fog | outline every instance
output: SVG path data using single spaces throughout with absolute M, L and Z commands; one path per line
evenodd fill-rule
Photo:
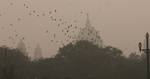
M 77 25 L 80 29 L 80 26 L 82 29 L 85 25 L 86 18 L 86 14 L 89 13 L 92 26 L 99 30 L 101 36 L 103 40 L 105 45 L 111 45 L 121 49 L 125 54 L 126 55 L 132 52 L 138 52 L 138 47 L 137 45 L 139 41 L 143 41 L 145 33 L 149 31 L 150 27 L 150 21 L 149 23 L 150 17 L 150 8 L 149 10 L 150 5 L 150 1 L 148 0 L 0 0 L 0 34 L 1 38 L 0 41 L 0 45 L 5 45 L 11 47 L 16 47 L 17 44 L 19 40 L 20 39 L 24 37 L 25 39 L 24 41 L 27 46 L 29 52 L 35 51 L 34 50 L 35 46 L 39 43 L 43 51 L 44 56 L 50 56 L 55 55 L 58 49 L 61 45 L 60 41 L 66 44 L 68 43 L 65 41 L 66 37 L 60 32 L 60 29 L 63 29 L 64 25 L 59 28 L 58 29 L 57 24 L 59 23 L 50 21 L 48 13 L 50 12 L 54 12 L 55 10 L 57 11 L 50 16 L 52 16 L 56 18 L 62 18 L 62 20 L 67 22 L 67 26 L 69 24 Z M 55 40 L 54 39 L 60 42 L 58 43 L 49 41 L 51 40 Z M 75 30 L 75 35 L 77 34 L 79 30 Z M 56 34 L 56 38 L 52 38 L 54 34 Z M 48 30 L 48 34 L 44 32 Z M 17 33 L 18 37 L 14 37 Z M 12 40 L 7 38 L 12 37 Z M 33 13 L 30 15 L 31 11 Z M 72 22 L 76 21 L 76 23 Z

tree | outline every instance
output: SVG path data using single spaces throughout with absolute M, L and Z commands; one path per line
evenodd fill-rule
M 29 62 L 28 57 L 24 56 L 22 52 L 21 52 L 17 49 L 10 49 L 6 47 L 0 47 L 0 71 L 1 69 L 0 73 L 1 73 L 0 75 L 1 79 L 22 79 L 18 76 L 23 76 L 22 74 L 23 72 L 22 71 L 23 68 L 26 68 L 26 64 Z M 22 73 L 20 73 L 21 71 Z
M 61 76 L 62 78 L 69 77 L 72 79 L 98 79 L 103 78 L 103 79 L 116 78 L 116 74 L 115 76 L 114 72 L 117 72 L 117 68 L 116 67 L 118 66 L 118 62 L 122 61 L 125 58 L 122 55 L 122 51 L 118 49 L 113 47 L 99 48 L 98 46 L 91 43 L 87 41 L 80 41 L 74 44 L 71 43 L 64 47 L 60 49 L 58 54 L 57 54 L 55 58 L 57 62 L 61 63 L 59 64 L 57 69 L 59 69 L 60 74 L 64 74 L 65 75 Z

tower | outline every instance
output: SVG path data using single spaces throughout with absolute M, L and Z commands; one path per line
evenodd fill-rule
M 42 54 L 42 50 L 39 44 L 38 43 L 35 49 L 34 56 L 34 60 L 38 60 L 43 58 Z
M 94 44 L 100 46 L 98 47 L 103 47 L 103 42 L 100 36 L 99 37 L 99 32 L 96 30 L 95 30 L 94 26 L 93 28 L 90 22 L 89 15 L 88 13 L 87 15 L 87 19 L 86 20 L 85 27 L 81 29 L 77 37 L 77 41 L 84 40 L 91 42 Z
M 23 39 L 20 39 L 20 41 L 17 46 L 17 47 L 26 57 L 28 55 L 26 50 L 26 46 L 24 42 L 23 43 Z

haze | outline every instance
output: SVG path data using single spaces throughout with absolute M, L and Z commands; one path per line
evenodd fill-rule
M 86 14 L 87 13 L 89 13 L 92 26 L 94 26 L 100 33 L 105 45 L 109 45 L 114 46 L 121 49 L 125 54 L 126 55 L 132 52 L 138 52 L 138 48 L 137 46 L 138 42 L 143 41 L 145 33 L 149 32 L 150 26 L 150 8 L 149 10 L 150 5 L 150 1 L 148 0 L 0 0 L 0 34 L 1 38 L 0 41 L 0 45 L 6 45 L 10 47 L 16 47 L 17 44 L 20 38 L 24 37 L 29 52 L 33 52 L 34 49 L 38 42 L 41 46 L 43 51 L 44 56 L 50 56 L 55 55 L 58 49 L 61 45 L 61 43 L 53 43 L 49 41 L 53 38 L 51 38 L 53 34 L 57 34 L 55 40 L 65 42 L 63 43 L 68 43 L 64 40 L 66 39 L 61 33 L 59 29 L 61 29 L 64 27 L 59 28 L 57 27 L 57 23 L 49 21 L 49 17 L 47 13 L 50 11 L 54 11 L 56 9 L 57 12 L 52 15 L 57 18 L 61 18 L 69 24 L 73 24 L 74 21 L 76 21 L 75 25 L 82 28 L 85 26 Z M 39 16 L 29 16 L 29 13 L 34 10 L 35 10 Z M 16 32 L 18 35 L 18 37 L 12 39 L 8 39 L 9 36 L 13 36 Z M 48 35 L 44 32 L 48 30 Z M 78 31 L 79 30 L 75 30 L 77 35 Z

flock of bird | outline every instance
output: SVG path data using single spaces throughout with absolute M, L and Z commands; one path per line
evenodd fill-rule
M 76 25 L 77 21 L 78 20 L 74 20 L 71 24 L 71 22 L 68 22 L 62 18 L 59 18 L 54 15 L 58 13 L 57 9 L 55 9 L 45 12 L 41 12 L 37 10 L 33 10 L 28 4 L 24 3 L 23 6 L 26 10 L 27 8 L 29 12 L 27 12 L 27 16 L 34 17 L 44 17 L 49 19 L 51 23 L 52 22 L 55 22 L 56 26 L 53 27 L 56 27 L 57 26 L 59 31 L 64 35 L 65 41 L 60 40 L 57 38 L 57 34 L 59 33 L 51 33 L 50 29 L 45 28 L 45 29 L 44 33 L 48 35 L 49 36 L 51 37 L 49 39 L 51 43 L 59 43 L 63 45 L 66 43 L 64 42 L 68 42 L 74 40 L 74 36 L 70 34 L 75 34 L 77 30 L 81 29 L 77 26 L 79 25 Z M 23 36 L 15 30 L 15 27 L 14 29 L 14 35 L 8 36 L 8 39 L 14 41 L 12 42 L 16 43 L 14 42 L 16 38 L 18 38 L 24 40 L 25 40 L 25 37 Z M 16 25 L 12 23 L 9 23 L 8 26 L 10 26 L 12 28 Z M 22 17 L 18 17 L 17 20 L 17 21 L 21 21 L 23 20 Z M 10 5 L 11 6 L 15 5 L 16 4 L 11 2 Z M 2 26 L 4 27 L 1 27 L 2 30 L 6 29 L 6 27 Z M 81 10 L 80 14 L 84 14 L 83 10 L 82 12 Z M 0 12 L 0 17 L 3 16 L 2 12 L 1 14 Z

